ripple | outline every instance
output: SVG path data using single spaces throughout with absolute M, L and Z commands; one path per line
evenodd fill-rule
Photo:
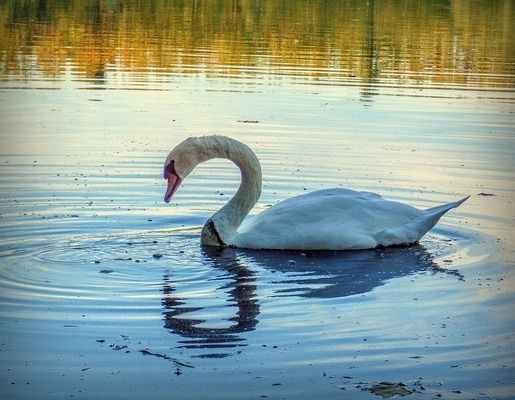
M 4 266 L 0 271 L 1 302 L 4 317 L 34 318 L 34 312 L 51 309 L 52 311 L 38 314 L 38 318 L 65 321 L 72 310 L 88 315 L 89 321 L 101 321 L 114 318 L 133 320 L 162 320 L 163 327 L 179 338 L 176 347 L 198 351 L 194 357 L 219 358 L 233 354 L 229 351 L 246 345 L 246 333 L 255 330 L 259 324 L 260 302 L 267 298 L 343 298 L 368 292 L 392 279 L 429 271 L 450 273 L 448 264 L 439 262 L 438 258 L 458 257 L 463 247 L 454 245 L 457 232 L 441 231 L 428 237 L 421 246 L 354 252 L 292 252 L 202 248 L 199 243 L 200 228 L 136 231 L 105 236 L 87 235 L 61 239 L 42 249 L 28 249 L 24 252 L 4 252 Z M 271 312 L 283 314 L 288 301 Z M 460 242 L 464 243 L 465 235 L 461 235 Z M 25 309 L 30 305 L 30 313 Z
M 1 270 L 3 286 L 17 282 L 20 287 L 38 282 L 60 281 L 63 285 L 62 290 L 75 286 L 74 276 L 81 275 L 88 277 L 90 285 L 94 286 L 96 281 L 108 282 L 124 280 L 151 284 L 157 281 L 148 278 L 156 275 L 160 276 L 157 282 L 162 283 L 162 275 L 174 272 L 174 281 L 196 285 L 199 281 L 208 277 L 206 271 L 220 269 L 224 271 L 223 276 L 233 275 L 235 268 L 279 270 L 287 274 L 294 270 L 300 275 L 309 274 L 326 278 L 339 272 L 351 270 L 357 273 L 361 270 L 369 272 L 376 266 L 384 264 L 409 265 L 407 272 L 430 267 L 447 269 L 454 260 L 465 257 L 464 251 L 473 239 L 468 233 L 441 229 L 427 236 L 419 246 L 407 248 L 394 248 L 357 252 L 311 252 L 257 251 L 242 249 L 225 249 L 221 251 L 200 247 L 200 228 L 181 228 L 164 230 L 138 231 L 103 236 L 87 235 L 57 240 L 41 249 L 35 246 L 22 249 L 10 249 L 2 251 L 2 257 L 6 262 Z M 475 258 L 482 258 L 481 254 L 474 254 Z
M 155 262 L 163 257 L 179 263 L 185 260 L 184 254 L 191 255 L 195 253 L 195 239 L 197 235 L 195 229 L 180 229 L 164 231 L 144 231 L 113 235 L 105 237 L 81 237 L 51 245 L 37 252 L 33 256 L 34 261 L 70 264 L 89 264 L 94 263 L 99 264 L 116 261 Z

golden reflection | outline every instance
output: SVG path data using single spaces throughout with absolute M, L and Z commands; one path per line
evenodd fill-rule
M 121 70 L 149 74 L 203 74 L 207 76 L 237 76 L 267 73 L 301 76 L 316 80 L 336 79 L 369 81 L 481 85 L 510 88 L 515 82 L 514 13 L 513 1 L 465 0 L 432 1 L 428 0 L 369 0 L 313 1 L 277 0 L 258 1 L 254 0 L 177 0 L 173 1 L 99 0 L 86 2 L 19 0 L 5 0 L 0 3 L 0 66 L 2 79 L 25 78 L 34 67 L 50 78 L 58 78 L 71 65 L 74 74 L 102 82 L 108 78 L 111 71 Z

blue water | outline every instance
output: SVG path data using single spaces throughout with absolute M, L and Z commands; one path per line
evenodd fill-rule
M 107 60 L 103 77 L 89 75 L 71 52 L 53 76 L 45 70 L 39 50 L 20 46 L 16 54 L 24 60 L 20 74 L 4 69 L 0 86 L 0 391 L 1 399 L 119 398 L 226 399 L 373 399 L 379 397 L 367 390 L 381 382 L 403 383 L 413 399 L 511 399 L 515 392 L 515 291 L 514 246 L 515 157 L 513 59 L 504 57 L 504 70 L 489 72 L 487 67 L 500 68 L 495 59 L 469 72 L 447 66 L 431 71 L 383 70 L 370 80 L 343 66 L 316 67 L 303 61 L 326 57 L 306 45 L 299 59 L 279 59 L 257 66 L 200 62 L 223 47 L 225 42 L 218 40 L 192 50 L 195 61 L 173 70 L 134 66 L 132 70 L 117 57 Z M 207 218 L 229 200 L 239 184 L 239 170 L 228 161 L 215 160 L 200 166 L 183 184 L 169 205 L 164 203 L 163 161 L 171 148 L 190 135 L 221 133 L 243 141 L 254 149 L 263 166 L 264 188 L 255 213 L 282 199 L 311 190 L 338 186 L 377 192 L 386 197 L 424 208 L 472 195 L 460 208 L 451 211 L 417 246 L 355 252 L 277 252 L 201 248 L 199 231 Z M 185 56 L 173 47 L 170 56 Z

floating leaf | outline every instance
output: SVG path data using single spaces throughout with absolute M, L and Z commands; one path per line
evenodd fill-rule
M 384 398 L 390 398 L 396 395 L 405 396 L 412 394 L 412 392 L 406 389 L 405 385 L 401 383 L 396 383 L 382 382 L 378 384 L 366 389 L 372 393 L 380 396 Z

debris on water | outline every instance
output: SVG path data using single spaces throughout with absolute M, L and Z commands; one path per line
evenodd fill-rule
M 382 397 L 383 398 L 390 398 L 397 395 L 404 396 L 410 395 L 413 393 L 406 389 L 406 385 L 402 383 L 381 382 L 381 383 L 365 389 L 372 393 Z
M 113 270 L 107 269 L 102 269 L 104 270 L 100 270 L 99 273 L 105 274 L 109 274 L 114 272 Z
M 99 343 L 103 343 L 107 340 L 103 339 L 97 339 L 96 342 Z
M 191 357 L 206 359 L 221 359 L 227 357 L 231 355 L 231 353 L 210 353 L 208 354 L 204 354 L 193 356 Z
M 100 264 L 100 261 L 99 260 L 95 260 L 94 263 L 96 264 Z
M 155 259 L 159 259 L 163 257 L 163 254 L 159 253 L 155 253 L 151 256 Z
M 173 357 L 169 356 L 165 354 L 152 352 L 150 350 L 146 349 L 141 349 L 140 352 L 145 355 L 149 355 L 165 359 L 173 362 L 177 365 L 190 368 L 194 368 L 194 366 L 184 363 Z
M 259 123 L 259 121 L 257 120 L 239 120 L 236 122 L 245 123 Z
M 482 192 L 477 194 L 478 196 L 491 197 L 493 196 L 494 197 L 498 196 L 496 194 L 490 193 L 489 193 Z

